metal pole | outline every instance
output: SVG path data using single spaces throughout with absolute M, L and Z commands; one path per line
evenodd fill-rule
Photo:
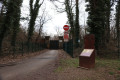
M 120 60 L 120 28 L 119 26 L 119 30 L 118 41 L 118 56 Z
M 67 42 L 65 42 L 65 50 L 67 53 Z

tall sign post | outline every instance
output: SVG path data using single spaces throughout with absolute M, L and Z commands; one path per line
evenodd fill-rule
M 63 28 L 65 30 L 64 33 L 64 37 L 65 47 L 65 51 L 67 51 L 67 43 L 69 39 L 69 32 L 68 34 L 69 26 L 68 25 L 64 25 Z
M 69 26 L 68 25 L 64 25 L 63 28 L 65 30 L 64 33 L 64 42 L 68 42 L 69 38 L 68 29 L 69 31 Z

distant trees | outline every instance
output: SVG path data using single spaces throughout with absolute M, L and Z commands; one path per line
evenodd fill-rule
M 112 7 L 114 4 L 114 0 L 106 0 L 105 3 L 105 19 L 106 17 L 105 22 L 105 27 L 106 25 L 105 30 L 105 35 L 104 39 L 105 37 L 105 42 L 108 43 L 109 43 L 110 39 L 110 29 L 111 15 L 111 11 L 113 10 Z
M 2 23 L 1 21 L 3 21 L 4 12 L 5 12 L 6 0 L 0 2 L 2 5 L 1 4 L 0 16 L 0 27 Z
M 28 28 L 24 36 L 25 37 L 27 38 L 28 47 L 29 49 L 29 44 L 31 40 L 34 33 L 35 33 L 35 30 L 36 22 L 39 26 L 39 32 L 35 34 L 37 35 L 33 37 L 37 38 L 36 39 L 36 43 L 37 41 L 41 35 L 42 30 L 43 26 L 47 21 L 52 20 L 50 19 L 52 18 L 45 14 L 46 11 L 41 11 L 41 13 L 43 12 L 43 14 L 38 17 L 39 12 L 40 8 L 44 2 L 44 0 L 30 0 L 29 3 L 29 16 L 26 17 L 28 18 L 22 17 L 21 16 L 21 7 L 23 0 L 3 0 L 2 5 L 3 3 L 3 5 L 0 12 L 0 55 L 2 52 L 3 42 L 4 38 L 9 40 L 10 41 L 6 41 L 9 45 L 11 47 L 10 50 L 13 49 L 11 50 L 15 51 L 17 47 L 16 48 L 17 43 L 16 45 L 16 40 L 18 40 L 17 36 L 18 34 L 16 33 L 20 32 L 18 31 L 23 29 L 20 29 L 20 21 L 23 20 L 27 20 L 29 21 L 28 26 Z M 36 18 L 37 20 L 39 17 L 39 22 L 37 22 Z M 26 41 L 25 39 L 24 41 Z
M 61 32 L 61 28 L 56 26 L 55 28 L 56 34 L 57 32 L 56 36 L 62 36 L 63 34 L 63 32 Z
M 117 35 L 117 39 L 118 39 L 120 35 L 119 34 L 120 22 L 120 0 L 117 2 L 116 9 L 116 23 L 115 27 L 116 25 Z
M 5 2 L 7 1 L 1 1 L 0 4 L 3 4 L 1 5 L 0 18 L 0 29 L 1 31 L 1 27 L 3 23 L 4 19 L 5 6 Z
M 42 12 L 42 15 L 38 16 L 37 19 L 37 24 L 36 25 L 38 30 L 38 34 L 35 41 L 36 42 L 40 39 L 41 39 L 42 32 L 44 24 L 45 24 L 52 19 L 50 16 L 49 17 L 46 11 L 46 8 L 44 8 Z
M 118 46 L 118 55 L 120 59 L 120 0 L 117 1 L 116 10 L 116 26 L 115 24 L 117 36 Z
M 118 55 L 120 59 L 120 0 L 87 0 L 85 1 L 89 3 L 88 4 L 86 10 L 88 13 L 89 14 L 87 22 L 88 26 L 90 30 L 90 33 L 95 34 L 95 46 L 97 50 L 101 50 L 101 48 L 105 48 L 105 50 L 108 46 L 106 45 L 110 43 L 110 39 L 112 42 L 113 40 L 115 44 L 118 43 L 117 47 L 116 47 L 118 51 Z M 114 9 L 115 14 L 115 18 L 114 16 L 113 16 L 110 16 L 114 14 L 111 14 L 113 9 L 114 8 L 112 8 L 114 4 L 116 7 L 115 11 Z M 113 17 L 114 17 L 114 18 L 113 22 L 111 19 L 113 19 Z M 112 22 L 112 24 L 110 23 Z
M 88 26 L 88 29 L 91 34 L 95 34 L 95 48 L 98 50 L 104 47 L 106 47 L 107 43 L 111 42 L 110 41 L 111 34 L 115 33 L 114 34 L 114 36 L 119 44 L 120 38 L 120 0 L 90 0 L 86 0 L 87 4 L 86 6 L 86 10 L 88 13 L 88 18 L 87 22 Z M 4 0 L 3 4 L 4 4 L 1 9 L 0 16 L 0 54 L 2 50 L 2 45 L 3 41 L 6 36 L 10 35 L 11 41 L 10 40 L 12 48 L 15 49 L 16 43 L 16 39 L 18 31 L 19 33 L 21 14 L 21 7 L 23 0 Z M 63 2 L 62 2 L 59 0 L 49 0 L 53 2 L 53 3 L 56 2 L 60 3 L 63 5 L 59 7 L 56 3 L 55 6 L 56 7 L 58 12 L 63 13 L 61 12 L 66 12 L 68 20 L 69 21 L 65 23 L 68 23 L 70 26 L 70 36 L 73 40 L 74 48 L 76 48 L 80 45 L 78 45 L 78 41 L 80 37 L 80 29 L 79 17 L 79 6 L 80 0 L 63 0 Z M 30 0 L 29 3 L 29 20 L 27 32 L 27 36 L 28 47 L 31 40 L 35 30 L 36 23 L 38 23 L 38 25 L 37 25 L 39 30 L 38 31 L 37 36 L 35 36 L 35 41 L 36 43 L 41 36 L 41 32 L 44 24 L 52 18 L 50 18 L 46 17 L 49 16 L 45 14 L 45 11 L 40 11 L 43 12 L 42 15 L 39 16 L 39 11 L 45 0 Z M 115 27 L 111 26 L 110 21 L 111 23 L 111 18 L 112 8 L 115 2 L 116 1 L 117 1 L 116 7 L 115 20 L 114 20 L 116 24 L 115 23 Z M 59 30 L 55 30 L 59 33 L 60 33 Z M 86 29 L 85 30 L 86 32 Z M 118 37 L 115 37 L 116 36 Z M 120 44 L 118 45 L 119 46 Z

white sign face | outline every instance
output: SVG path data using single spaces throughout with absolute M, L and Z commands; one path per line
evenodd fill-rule
M 77 41 L 80 43 L 80 40 Z
M 84 49 L 80 55 L 81 56 L 90 57 L 91 55 L 94 50 L 95 49 Z
M 62 40 L 59 40 L 59 42 L 62 42 Z
M 64 42 L 68 42 L 68 39 L 64 39 Z

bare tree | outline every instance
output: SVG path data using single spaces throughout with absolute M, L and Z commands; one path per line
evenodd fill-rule
M 63 33 L 60 29 L 60 27 L 55 27 L 55 30 L 57 34 L 57 36 L 63 36 Z
M 44 24 L 45 24 L 53 18 L 49 17 L 45 10 L 46 9 L 44 9 L 41 16 L 39 16 L 37 22 L 40 24 L 36 25 L 39 27 L 38 33 L 38 37 L 37 35 L 35 42 L 37 42 L 40 37 L 41 39 L 41 35 Z
M 44 0 L 42 0 L 42 1 L 41 0 L 30 0 L 29 5 L 30 6 L 30 21 L 29 21 L 29 27 L 28 27 L 28 45 L 30 43 L 31 38 L 33 34 L 33 31 L 34 31 L 35 22 L 39 12 L 39 10 L 42 5 L 43 4 Z M 35 1 L 35 4 L 34 4 L 34 1 Z M 40 1 L 41 1 L 41 2 Z M 34 4 L 34 5 L 33 4 Z

